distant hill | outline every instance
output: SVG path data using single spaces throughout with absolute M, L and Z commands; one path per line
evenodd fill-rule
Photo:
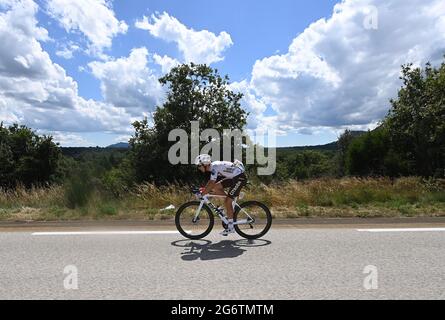
M 106 148 L 109 149 L 128 149 L 130 147 L 129 143 L 123 142 L 121 142 L 119 143 L 107 146 Z
M 129 149 L 125 148 L 116 148 L 90 147 L 60 147 L 61 151 L 64 156 L 72 157 L 75 158 L 79 158 L 83 157 L 87 155 L 102 154 L 121 153 L 125 153 Z
M 330 151 L 337 150 L 337 141 L 322 145 L 308 146 L 287 147 L 278 147 L 277 149 L 281 151 L 300 151 L 311 150 L 326 151 Z
M 120 152 L 126 152 L 130 147 L 129 143 L 121 142 L 111 145 L 104 148 L 100 147 L 62 147 L 61 149 L 63 154 L 67 156 L 75 157 L 76 158 L 86 153 L 95 153 Z M 310 150 L 321 151 L 337 151 L 337 141 L 335 141 L 330 143 L 322 145 L 308 146 L 284 147 L 280 147 L 276 149 L 280 153 L 286 153 L 290 152 Z M 351 131 L 353 136 L 359 136 L 367 132 L 365 131 Z
M 337 150 L 337 141 L 335 141 L 330 143 L 322 145 L 308 146 L 288 147 L 282 147 L 276 149 L 283 152 L 300 151 L 308 150 L 325 151 L 333 151 Z M 355 137 L 357 137 L 366 133 L 368 131 L 351 131 L 351 134 Z

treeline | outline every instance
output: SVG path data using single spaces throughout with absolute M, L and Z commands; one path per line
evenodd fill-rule
M 9 188 L 17 187 L 17 184 L 22 184 L 26 186 L 47 184 L 54 181 L 61 153 L 59 147 L 55 144 L 50 136 L 40 136 L 27 127 L 15 124 L 11 126 L 7 127 L 0 123 L 0 187 Z
M 13 188 L 19 184 L 29 187 L 33 185 L 60 184 L 65 185 L 67 201 L 72 208 L 88 201 L 88 195 L 98 190 L 106 196 L 119 197 L 130 190 L 133 185 L 147 181 L 159 185 L 174 183 L 190 183 L 204 180 L 192 165 L 172 166 L 168 160 L 168 151 L 174 143 L 168 140 L 170 130 L 181 128 L 189 132 L 191 121 L 199 121 L 201 131 L 212 127 L 222 134 L 223 129 L 243 129 L 246 125 L 248 113 L 241 108 L 242 95 L 229 90 L 227 77 L 221 77 L 216 70 L 205 65 L 185 64 L 174 68 L 159 81 L 169 89 L 166 102 L 156 109 L 152 122 L 144 119 L 133 124 L 135 131 L 128 150 L 103 150 L 94 148 L 87 152 L 73 149 L 63 156 L 58 145 L 53 142 L 52 137 L 38 135 L 28 127 L 15 125 L 9 127 L 0 124 L 0 187 Z M 404 176 L 445 177 L 445 63 L 436 68 L 428 64 L 422 69 L 407 65 L 402 67 L 402 86 L 396 98 L 390 101 L 391 109 L 376 130 L 361 133 L 347 130 L 341 135 L 336 143 L 312 148 L 283 148 L 277 150 L 277 168 L 274 175 L 267 177 L 256 177 L 256 165 L 248 166 L 250 178 L 264 183 L 294 179 L 302 180 L 323 177 L 362 176 L 386 176 L 395 177 Z M 204 140 L 200 147 L 209 142 Z

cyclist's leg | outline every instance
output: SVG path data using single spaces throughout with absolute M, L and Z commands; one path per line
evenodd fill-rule
M 233 199 L 228 196 L 225 199 L 225 206 L 228 218 L 233 220 L 233 214 L 234 216 L 233 207 Z
M 228 194 L 226 193 L 224 189 L 227 188 L 231 188 L 234 184 L 234 179 L 230 178 L 225 178 L 217 183 L 215 186 L 217 193 L 214 194 L 225 196 L 225 200 L 224 204 L 225 206 L 228 219 L 233 219 L 233 213 L 232 202 L 233 201 L 228 198 Z M 230 206 L 228 203 L 229 199 L 230 200 Z
M 233 219 L 234 212 L 233 211 L 233 199 L 234 199 L 239 196 L 241 189 L 245 186 L 247 182 L 247 178 L 244 173 L 243 173 L 231 179 L 231 185 L 226 198 L 225 201 L 225 205 L 227 214 L 229 219 Z
M 226 194 L 224 190 L 224 187 L 221 180 L 220 182 L 216 183 L 214 189 L 212 190 L 212 194 L 222 196 L 226 196 Z

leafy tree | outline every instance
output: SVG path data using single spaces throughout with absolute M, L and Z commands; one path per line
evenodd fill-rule
M 39 136 L 29 128 L 15 124 L 6 128 L 0 122 L 0 186 L 7 187 L 13 187 L 19 183 L 28 186 L 50 182 L 58 166 L 58 162 L 60 157 L 60 149 L 52 140 L 52 136 Z
M 11 182 L 13 178 L 14 165 L 13 156 L 11 149 L 8 144 L 4 143 L 6 142 L 1 142 L 0 145 L 0 186 L 8 186 Z
M 346 173 L 352 175 L 385 175 L 384 159 L 388 151 L 389 138 L 386 130 L 376 130 L 374 131 L 370 131 L 362 136 L 357 138 L 352 141 L 347 151 L 346 158 Z
M 401 154 L 404 160 L 409 166 L 409 173 L 427 176 L 437 175 L 443 177 L 445 168 L 445 62 L 439 68 L 433 68 L 429 62 L 424 69 L 416 68 L 409 64 L 402 67 L 402 75 L 403 87 L 399 90 L 397 99 L 391 101 L 392 107 L 385 121 L 391 137 L 391 141 L 397 153 Z
M 391 137 L 387 127 L 381 126 L 376 129 L 356 138 L 351 142 L 347 151 L 345 165 L 346 173 L 350 175 L 371 176 L 387 176 L 394 177 L 408 174 L 407 164 L 404 160 L 401 154 L 394 150 L 391 141 Z
M 191 63 L 178 66 L 174 68 L 166 75 L 158 80 L 161 84 L 168 87 L 167 99 L 163 106 L 157 108 L 153 116 L 153 125 L 150 125 L 147 119 L 134 122 L 135 136 L 130 140 L 132 159 L 134 164 L 137 181 L 150 181 L 158 183 L 164 183 L 174 181 L 187 181 L 195 171 L 189 166 L 173 167 L 168 161 L 168 151 L 175 142 L 168 141 L 168 134 L 174 129 L 182 129 L 190 133 L 190 121 L 199 121 L 200 131 L 212 128 L 217 130 L 222 135 L 224 129 L 242 129 L 246 124 L 247 114 L 240 106 L 242 94 L 232 92 L 229 88 L 229 76 L 221 77 L 217 70 L 205 65 L 199 65 Z
M 432 176 L 443 177 L 445 173 L 445 62 L 435 69 L 427 62 L 425 69 L 416 68 L 411 64 L 402 66 L 402 75 L 403 87 L 399 90 L 397 99 L 391 99 L 391 109 L 379 128 L 361 137 L 354 139 L 347 148 L 346 159 L 346 173 L 354 175 L 387 175 L 392 176 L 411 175 Z
M 355 137 L 349 129 L 345 130 L 343 134 L 341 134 L 337 142 L 337 157 L 338 175 L 343 177 L 346 173 L 346 160 L 348 148 Z

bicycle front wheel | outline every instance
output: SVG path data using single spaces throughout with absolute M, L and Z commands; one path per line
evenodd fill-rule
M 249 201 L 242 204 L 235 210 L 234 215 L 234 222 L 237 222 L 234 226 L 237 233 L 241 236 L 247 239 L 256 239 L 260 238 L 266 234 L 269 230 L 271 226 L 272 222 L 272 216 L 269 208 L 265 205 L 257 201 Z
M 197 201 L 193 201 L 185 204 L 180 207 L 177 212 L 175 218 L 175 223 L 178 230 L 183 236 L 189 239 L 196 240 L 201 239 L 208 235 L 211 231 L 213 227 L 214 223 L 214 218 L 210 208 L 204 204 L 201 207 L 201 203 Z

